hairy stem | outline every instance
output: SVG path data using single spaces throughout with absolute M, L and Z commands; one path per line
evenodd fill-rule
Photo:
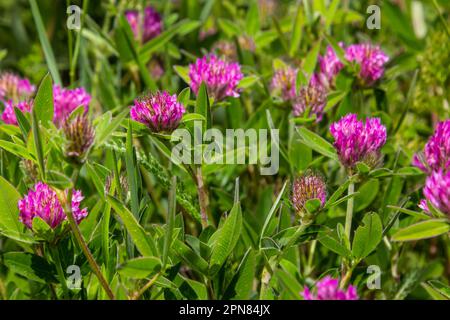
M 351 229 L 353 213 L 354 199 L 354 197 L 350 197 L 347 201 L 347 207 L 345 223 L 345 234 L 348 240 L 350 241 Z M 348 195 L 350 195 L 354 193 L 354 184 L 355 183 L 351 182 L 348 187 Z
M 56 266 L 58 277 L 62 287 L 63 293 L 63 297 L 65 298 L 69 298 L 69 290 L 67 286 L 66 279 L 62 265 L 58 248 L 51 245 L 50 248 L 51 255 L 53 259 Z
M 198 196 L 199 200 L 201 217 L 202 227 L 205 228 L 208 226 L 208 213 L 209 203 L 208 194 L 204 181 L 201 166 L 196 167 L 196 171 L 195 175 L 198 192 Z
M 145 292 L 145 291 L 149 289 L 159 277 L 162 274 L 159 272 L 149 280 L 141 289 L 141 290 L 131 297 L 132 300 L 138 300 Z
M 109 285 L 105 279 L 98 264 L 96 262 L 86 243 L 75 219 L 72 210 L 72 205 L 71 207 L 72 199 L 73 189 L 70 189 L 68 193 L 66 204 L 66 214 L 69 221 L 70 226 L 75 237 L 84 254 L 88 261 L 91 268 L 97 277 L 101 285 L 104 289 L 110 299 L 113 300 L 115 299 L 114 295 Z M 79 171 L 76 168 L 73 177 L 73 185 L 75 186 Z

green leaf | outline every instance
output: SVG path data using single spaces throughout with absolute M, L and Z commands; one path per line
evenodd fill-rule
M 39 256 L 30 253 L 18 252 L 8 252 L 3 255 L 4 262 L 7 267 L 12 271 L 21 275 L 31 280 L 36 281 L 41 283 L 56 282 L 55 276 L 56 271 L 53 265 L 48 263 L 45 259 Z
M 296 17 L 293 25 L 291 38 L 290 47 L 289 53 L 291 57 L 294 56 L 298 49 L 300 45 L 302 37 L 304 21 L 304 17 L 301 3 L 298 3 Z
M 370 179 L 360 187 L 358 189 L 359 194 L 355 196 L 355 203 L 354 207 L 355 212 L 358 212 L 370 206 L 377 196 L 380 187 L 380 183 L 378 179 Z
M 169 194 L 169 199 L 167 217 L 167 226 L 164 238 L 164 243 L 162 261 L 162 268 L 164 269 L 167 263 L 169 252 L 170 247 L 172 243 L 172 238 L 176 209 L 176 190 L 177 180 L 175 175 L 171 182 L 171 186 Z
M 34 161 L 35 160 L 26 147 L 23 146 L 16 143 L 11 142 L 3 140 L 0 140 L 0 148 L 1 148 L 19 157 L 20 158 L 22 158 Z
M 338 234 L 336 229 L 331 231 L 325 232 L 325 234 L 321 234 L 318 238 L 318 241 L 327 248 L 332 251 L 343 257 L 348 257 L 352 256 L 350 251 L 343 242 L 340 238 Z
M 186 25 L 190 20 L 183 20 L 163 32 L 156 37 L 147 42 L 145 45 L 143 45 L 139 52 L 140 59 L 144 64 L 148 62 L 151 58 L 152 54 L 161 48 L 166 44 L 178 33 L 185 29 Z M 189 27 L 191 31 L 201 25 L 196 22 L 195 21 L 195 25 Z
M 235 199 L 235 202 L 231 210 L 229 215 L 223 224 L 209 240 L 213 239 L 212 243 L 208 243 L 211 245 L 212 249 L 209 266 L 211 275 L 215 274 L 220 268 L 231 253 L 236 245 L 241 235 L 242 227 L 242 213 L 239 199 Z M 238 189 L 238 183 L 236 183 L 236 189 Z
M 227 19 L 219 18 L 218 21 L 218 25 L 221 30 L 230 38 L 236 35 L 238 35 L 242 33 L 242 31 L 240 27 L 232 21 Z
M 28 137 L 31 126 L 28 120 L 22 112 L 21 110 L 16 107 L 14 107 L 14 111 L 19 127 L 20 128 L 25 142 L 26 142 Z
M 253 281 L 255 274 L 256 264 L 256 260 L 254 251 L 250 247 L 247 251 L 242 259 L 240 264 L 237 270 L 230 283 L 225 291 L 223 298 L 224 300 L 232 299 L 245 300 L 250 298 L 250 294 L 253 286 Z
M 430 238 L 438 236 L 447 233 L 450 229 L 450 225 L 446 220 L 440 219 L 434 219 L 432 220 L 422 221 L 399 230 L 392 236 L 392 241 L 412 241 Z
M 144 256 L 156 256 L 157 254 L 155 245 L 151 236 L 147 234 L 143 228 L 138 222 L 131 212 L 118 200 L 114 197 L 107 195 L 107 201 L 115 211 L 120 217 L 125 226 L 133 241 L 140 253 Z
M 190 96 L 191 91 L 189 87 L 185 87 L 180 93 L 177 98 L 177 101 L 181 103 L 182 103 L 186 108 L 189 102 Z M 185 113 L 184 117 L 186 115 Z
M 126 150 L 125 161 L 128 179 L 128 183 L 130 187 L 131 201 L 131 211 L 136 219 L 139 215 L 139 202 L 138 187 L 139 189 L 138 182 L 138 173 L 136 163 L 136 157 L 135 150 L 133 146 L 132 128 L 131 124 L 131 120 L 129 120 L 129 125 L 127 133 L 126 142 Z
M 256 34 L 259 30 L 260 27 L 259 14 L 258 6 L 256 1 L 251 1 L 251 4 L 249 10 L 247 11 L 246 22 L 246 26 L 245 24 L 247 34 L 251 35 L 252 36 Z
M 48 67 L 56 84 L 62 85 L 62 82 L 58 70 L 54 54 L 50 44 L 48 40 L 46 31 L 44 26 L 42 20 L 36 0 L 29 0 L 34 21 L 35 21 L 36 27 L 41 45 L 45 56 Z
M 238 88 L 244 89 L 248 88 L 252 86 L 259 81 L 259 77 L 255 75 L 251 75 L 243 78 L 239 81 Z
M 333 146 L 327 141 L 321 137 L 309 130 L 304 127 L 296 128 L 296 129 L 302 138 L 304 143 L 311 148 L 317 152 L 321 154 L 334 160 L 338 161 L 338 157 L 336 152 Z
M 6 180 L 1 176 L 0 177 L 0 233 L 8 237 L 22 242 L 30 243 L 34 242 L 32 238 L 28 236 L 26 236 L 23 231 L 24 228 L 21 222 L 20 224 L 19 217 L 18 202 L 21 197 L 15 188 Z
M 264 224 L 261 230 L 261 233 L 259 239 L 259 248 L 261 248 L 261 246 L 262 240 L 265 235 L 267 229 L 280 203 L 282 197 L 285 191 L 287 185 L 287 181 L 286 181 L 283 186 L 278 195 L 269 212 L 266 217 Z
M 192 121 L 206 121 L 206 118 L 202 115 L 195 113 L 189 113 L 182 116 L 181 123 L 184 123 Z
M 173 249 L 178 256 L 189 266 L 194 269 L 204 274 L 208 274 L 208 263 L 200 256 L 187 245 L 183 242 L 175 238 L 173 246 Z
M 210 104 L 205 83 L 203 81 L 199 89 L 197 97 L 195 109 L 195 113 L 202 115 L 206 120 L 207 121 L 203 123 L 203 131 L 204 133 L 207 129 L 211 127 L 211 115 Z
M 419 212 L 404 208 L 401 207 L 388 205 L 387 208 L 397 210 L 408 215 L 424 220 L 428 220 L 432 218 L 431 216 L 421 212 Z
M 57 171 L 51 170 L 50 169 L 47 173 L 47 178 L 46 182 L 50 185 L 55 187 L 59 189 L 67 189 L 73 187 L 73 184 L 70 178 L 63 174 Z
M 42 180 L 46 180 L 45 164 L 44 159 L 44 152 L 43 147 L 40 130 L 39 127 L 39 121 L 38 121 L 35 108 L 34 107 L 31 113 L 32 117 L 32 129 L 34 146 L 38 161 L 38 164 L 39 170 Z
M 352 245 L 352 251 L 353 255 L 356 259 L 360 260 L 368 256 L 375 249 L 382 238 L 382 224 L 378 214 L 374 213 L 367 213 L 364 217 L 362 222 L 364 225 L 358 227 L 356 230 Z
M 96 135 L 95 139 L 96 139 L 95 145 L 96 147 L 100 147 L 104 144 L 103 143 L 107 141 L 111 135 L 120 125 L 129 113 L 129 110 L 124 110 L 111 120 L 109 112 L 104 115 L 108 114 L 109 116 L 105 116 L 104 119 L 105 122 L 103 127 L 99 122 L 96 128 Z
M 319 40 L 313 47 L 307 55 L 305 59 L 304 65 L 303 68 L 303 72 L 305 72 L 308 80 L 312 78 L 311 77 L 315 69 L 317 63 L 318 57 L 319 52 L 321 44 L 321 40 Z
M 154 273 L 159 271 L 161 268 L 161 260 L 156 257 L 142 257 L 138 258 L 127 260 L 122 266 L 121 264 L 118 269 L 119 274 L 123 276 L 138 279 L 143 279 Z
M 48 128 L 50 123 L 53 119 L 54 112 L 53 97 L 53 90 L 52 79 L 50 75 L 51 74 L 47 74 L 41 82 L 37 91 L 36 96 L 34 100 L 33 111 L 35 111 L 37 118 L 37 120 L 41 122 L 44 127 Z
M 174 65 L 173 67 L 175 72 L 182 78 L 185 83 L 190 84 L 189 69 L 188 67 L 178 65 Z

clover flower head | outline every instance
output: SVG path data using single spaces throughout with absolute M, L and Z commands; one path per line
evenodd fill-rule
M 316 287 L 316 294 L 312 293 L 309 288 L 305 286 L 304 290 L 301 294 L 305 300 L 358 300 L 357 292 L 355 287 L 350 284 L 346 290 L 339 289 L 339 280 L 331 278 L 330 276 L 327 276 L 317 282 Z
M 323 111 L 327 101 L 327 91 L 320 81 L 318 75 L 314 74 L 309 81 L 308 85 L 301 87 L 298 93 L 293 101 L 293 112 L 294 116 L 299 117 L 305 116 L 307 114 L 308 116 L 313 114 L 316 115 L 316 121 L 318 122 L 322 119 L 323 115 Z
M 72 118 L 68 117 L 64 123 L 62 128 L 66 139 L 65 152 L 66 157 L 79 161 L 82 161 L 85 156 L 92 145 L 94 141 L 95 135 L 95 131 L 86 114 L 80 114 Z
M 429 139 L 425 146 L 423 153 L 416 154 L 413 159 L 413 165 L 419 168 L 426 173 L 431 173 L 432 171 L 436 171 L 440 169 L 446 171 L 450 170 L 450 119 L 437 124 L 436 128 L 433 135 Z
M 131 28 L 136 39 L 140 39 L 141 38 L 143 43 L 144 43 L 159 35 L 162 30 L 162 21 L 160 15 L 153 7 L 149 6 L 144 9 L 143 14 L 137 10 L 128 10 L 125 12 L 125 16 Z
M 319 56 L 318 61 L 320 69 L 320 73 L 321 81 L 328 84 L 329 86 L 333 86 L 335 77 L 344 66 L 344 64 L 342 63 L 332 47 L 331 46 L 327 46 L 324 56 Z M 340 46 L 343 47 L 343 43 L 339 43 Z
M 63 88 L 58 85 L 54 85 L 53 88 L 54 110 L 54 114 L 53 121 L 57 127 L 61 127 L 64 123 L 69 115 L 79 106 L 83 106 L 86 112 L 88 111 L 90 100 L 91 102 L 91 96 L 81 87 L 73 89 L 69 89 Z
M 386 127 L 382 125 L 379 118 L 367 118 L 366 121 L 359 121 L 356 114 L 348 114 L 330 126 L 330 131 L 335 140 L 334 145 L 337 151 L 340 160 L 343 165 L 348 168 L 353 168 L 356 163 L 360 161 L 371 160 L 380 158 L 380 149 L 385 144 L 387 136 L 386 131 Z
M 22 78 L 15 74 L 10 72 L 5 72 L 0 74 L 0 100 L 5 102 L 11 99 L 15 102 L 24 99 L 30 98 L 33 93 L 35 88 L 28 79 Z
M 297 213 L 300 213 L 305 210 L 305 205 L 308 200 L 316 199 L 320 200 L 322 206 L 325 204 L 327 195 L 326 188 L 326 184 L 323 178 L 318 174 L 309 171 L 301 176 L 296 178 L 293 183 L 292 192 L 292 202 Z
M 130 115 L 132 119 L 141 123 L 145 124 L 148 128 L 154 132 L 170 132 L 177 128 L 183 115 L 186 111 L 185 107 L 177 101 L 177 95 L 170 95 L 168 92 L 164 91 L 152 94 L 136 99 L 135 102 L 130 111 Z
M 427 177 L 423 191 L 426 201 L 425 199 L 420 202 L 419 207 L 425 211 L 430 213 L 426 199 L 436 208 L 443 213 L 450 217 L 450 170 L 446 174 L 443 170 L 439 170 L 433 172 Z
M 67 218 L 56 192 L 44 183 L 39 182 L 18 202 L 19 212 L 19 219 L 23 224 L 31 230 L 34 217 L 39 217 L 49 225 L 53 229 L 60 225 Z M 80 210 L 80 203 L 84 198 L 81 192 L 82 191 L 74 190 L 72 197 L 72 212 L 77 222 L 78 223 L 87 216 L 88 213 L 86 208 Z
M 296 80 L 298 69 L 293 68 L 289 66 L 277 69 L 274 74 L 271 81 L 271 91 L 275 93 L 280 93 L 283 101 L 290 101 L 296 97 Z
M 8 100 L 5 105 L 5 108 L 3 112 L 1 117 L 3 121 L 7 124 L 16 125 L 18 125 L 17 119 L 14 111 L 14 107 L 16 107 L 21 111 L 24 113 L 29 112 L 31 112 L 33 105 L 33 100 L 29 100 L 21 101 L 16 104 L 12 100 Z
M 239 64 L 235 62 L 230 62 L 217 58 L 217 56 L 213 54 L 209 54 L 199 59 L 197 59 L 195 63 L 189 65 L 189 71 L 190 85 L 193 91 L 197 94 L 201 83 L 204 82 L 208 90 L 209 95 L 213 97 L 217 101 L 229 96 L 234 97 L 239 97 L 239 90 L 237 87 L 240 81 L 243 77 Z
M 359 64 L 360 68 L 359 76 L 364 85 L 369 86 L 371 85 L 383 76 L 384 72 L 384 65 L 388 62 L 389 58 L 380 48 L 379 46 L 374 46 L 370 44 L 354 44 L 347 47 L 345 51 L 345 59 L 351 62 L 354 61 Z

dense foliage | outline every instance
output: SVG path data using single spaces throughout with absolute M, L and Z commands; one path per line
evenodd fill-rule
M 250 0 L 106 1 L 6 1 L 0 2 L 0 299 L 450 299 L 450 212 L 449 1 Z M 238 136 L 231 147 L 223 148 L 217 140 L 230 132 Z M 201 133 L 197 145 L 182 145 L 183 137 Z

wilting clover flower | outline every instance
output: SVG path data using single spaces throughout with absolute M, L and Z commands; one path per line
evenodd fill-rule
M 433 172 L 427 177 L 425 185 L 423 192 L 426 199 L 421 201 L 419 205 L 424 211 L 429 212 L 429 209 L 426 200 L 427 200 L 436 208 L 443 213 L 447 214 L 450 218 L 450 170 L 446 173 L 441 170 Z
M 171 95 L 165 91 L 152 94 L 136 99 L 135 102 L 130 111 L 130 117 L 134 120 L 144 124 L 154 132 L 170 132 L 177 128 L 182 117 L 186 110 L 182 103 L 178 103 L 176 95 Z
M 5 102 L 11 99 L 15 102 L 24 99 L 31 97 L 34 91 L 35 87 L 31 84 L 29 80 L 24 78 L 20 78 L 18 75 L 9 72 L 5 72 L 0 75 L 0 100 Z
M 131 28 L 136 39 L 142 39 L 143 44 L 144 43 L 159 35 L 162 29 L 162 23 L 161 18 L 154 8 L 149 6 L 144 9 L 143 14 L 137 10 L 128 10 L 125 12 L 125 16 Z
M 335 140 L 334 145 L 337 151 L 340 160 L 343 165 L 349 169 L 353 168 L 356 163 L 360 161 L 368 161 L 372 162 L 380 159 L 380 149 L 385 144 L 387 136 L 385 126 L 382 125 L 379 118 L 367 118 L 365 122 L 357 120 L 357 114 L 348 114 L 330 126 L 330 131 Z
M 216 100 L 221 100 L 227 96 L 238 97 L 239 93 L 237 86 L 239 82 L 243 77 L 239 64 L 235 62 L 230 62 L 217 58 L 215 54 L 211 54 L 203 57 L 204 58 L 197 59 L 195 63 L 189 65 L 189 71 L 190 85 L 193 91 L 197 94 L 201 83 L 204 82 L 207 87 L 209 95 L 213 97 Z
M 275 93 L 281 93 L 281 98 L 285 101 L 290 101 L 296 97 L 296 79 L 298 70 L 294 68 L 288 66 L 284 68 L 277 69 L 274 74 L 271 81 L 271 91 Z
M 39 217 L 49 225 L 53 230 L 58 226 L 67 218 L 56 192 L 47 185 L 39 181 L 18 203 L 19 211 L 19 220 L 32 230 L 32 222 L 35 217 Z M 88 213 L 86 208 L 80 210 L 80 203 L 84 198 L 81 193 L 82 192 L 74 189 L 72 197 L 72 212 L 75 218 L 78 223 L 87 216 Z
M 61 127 L 64 123 L 66 119 L 76 108 L 80 106 L 84 106 L 85 111 L 87 111 L 91 100 L 91 96 L 81 87 L 80 88 L 70 89 L 62 88 L 58 85 L 54 85 L 53 88 L 54 110 L 54 116 L 53 121 L 57 127 Z
M 18 124 L 14 110 L 14 107 L 16 107 L 21 111 L 24 113 L 31 112 L 33 105 L 33 100 L 26 101 L 22 101 L 16 104 L 12 101 L 14 100 L 10 100 L 6 102 L 4 111 L 3 112 L 1 117 L 3 121 L 7 124 L 16 125 Z
M 357 292 L 355 287 L 350 284 L 346 290 L 339 289 L 339 283 L 338 279 L 334 279 L 329 276 L 325 277 L 316 283 L 316 292 L 314 295 L 309 288 L 305 286 L 304 290 L 301 294 L 305 300 L 358 300 Z
M 315 73 L 311 78 L 307 86 L 301 87 L 299 91 L 293 100 L 293 113 L 296 117 L 316 115 L 317 122 L 321 120 L 323 115 L 323 111 L 327 101 L 327 91 L 318 78 L 318 77 Z
M 378 46 L 374 46 L 370 44 L 354 44 L 346 48 L 345 53 L 345 58 L 349 61 L 354 61 L 360 66 L 359 77 L 363 84 L 370 86 L 384 75 L 384 67 L 385 63 L 390 59 Z
M 237 51 L 236 46 L 233 42 L 225 40 L 219 40 L 212 46 L 211 51 L 216 54 L 220 58 L 229 61 L 236 61 L 237 59 Z
M 429 173 L 442 169 L 446 171 L 450 169 L 450 120 L 446 120 L 437 124 L 434 134 L 430 138 L 426 144 L 423 153 L 416 154 L 413 159 L 413 164 L 424 172 Z
M 65 150 L 65 154 L 67 158 L 72 159 L 78 162 L 82 162 L 85 156 L 92 145 L 94 141 L 95 135 L 95 131 L 86 114 L 80 114 L 72 118 L 68 117 L 64 123 L 62 128 L 66 139 Z
M 321 176 L 312 172 L 308 172 L 301 176 L 296 178 L 293 183 L 292 190 L 292 202 L 295 209 L 298 214 L 303 215 L 305 210 L 305 205 L 308 200 L 316 199 L 320 200 L 322 206 L 325 204 L 327 195 L 326 190 L 326 184 Z

